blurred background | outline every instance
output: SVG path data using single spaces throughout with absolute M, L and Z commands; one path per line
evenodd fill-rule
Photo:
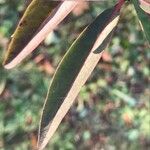
M 138 22 L 135 11 L 131 5 L 126 5 L 122 11 L 121 19 L 115 34 L 109 47 L 103 54 L 102 58 L 86 84 L 82 89 L 74 104 L 66 116 L 53 137 L 47 148 L 51 150 L 128 150 L 146 150 L 150 149 L 150 86 L 149 82 L 150 76 L 149 64 L 150 60 L 150 53 L 149 49 Z M 96 2 L 84 2 L 70 14 L 56 30 L 50 34 L 34 53 L 27 58 L 23 63 L 14 69 L 10 70 L 5 70 L 2 66 L 2 60 L 11 36 L 27 4 L 24 0 L 0 0 L 0 150 L 34 150 L 36 146 L 38 127 L 42 108 L 49 84 L 57 66 L 64 54 L 71 44 L 83 29 L 101 12 L 114 4 L 115 0 L 102 1 Z

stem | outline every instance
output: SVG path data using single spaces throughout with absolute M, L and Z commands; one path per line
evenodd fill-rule
M 119 11 L 124 3 L 125 3 L 126 0 L 118 0 L 118 2 L 116 6 L 116 11 Z

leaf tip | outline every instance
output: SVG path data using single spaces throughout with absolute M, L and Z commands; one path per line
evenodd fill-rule
M 7 69 L 11 69 L 15 67 L 17 65 L 15 63 L 11 62 L 10 62 L 6 59 L 8 58 L 4 59 L 3 64 L 4 68 Z
M 17 66 L 19 63 L 18 61 L 14 59 L 15 60 L 10 61 L 6 59 L 4 59 L 3 63 L 3 67 L 6 69 L 11 69 Z
M 5 67 L 3 68 L 8 69 L 12 69 L 13 67 L 11 65 L 7 64 L 3 66 Z

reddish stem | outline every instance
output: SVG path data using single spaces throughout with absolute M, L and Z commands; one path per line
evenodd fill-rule
M 118 2 L 116 6 L 116 11 L 119 11 L 124 3 L 125 3 L 125 0 L 118 0 Z

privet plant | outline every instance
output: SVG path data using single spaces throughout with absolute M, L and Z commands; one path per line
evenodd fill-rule
M 83 30 L 79 36 L 73 43 L 62 59 L 55 73 L 50 85 L 44 105 L 43 110 L 42 117 L 40 123 L 38 143 L 38 149 L 40 150 L 44 149 L 50 139 L 58 127 L 60 123 L 68 111 L 74 101 L 80 90 L 92 72 L 101 57 L 103 52 L 106 48 L 110 42 L 117 26 L 119 19 L 120 15 L 120 11 L 123 7 L 124 3 L 132 3 L 135 9 L 140 23 L 145 36 L 147 40 L 148 45 L 150 45 L 150 0 L 118 0 L 116 5 L 104 11 L 89 25 Z M 84 0 L 67 0 L 63 1 L 43 0 L 32 0 L 29 4 L 15 31 L 13 35 L 7 51 L 5 59 L 3 64 L 6 69 L 10 69 L 14 67 L 18 64 L 38 46 L 50 32 L 54 30 L 59 23 L 76 7 Z

